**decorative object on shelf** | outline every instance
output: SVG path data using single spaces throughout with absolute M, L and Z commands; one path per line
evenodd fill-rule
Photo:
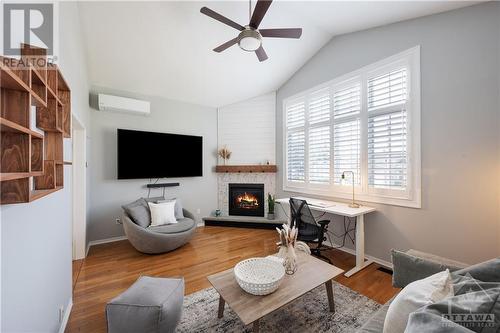
M 270 220 L 274 220 L 275 216 L 274 214 L 275 202 L 275 196 L 271 195 L 271 193 L 268 193 L 268 213 L 267 218 Z
M 234 274 L 237 281 L 241 288 L 247 292 L 254 295 L 267 295 L 277 290 L 285 274 L 285 268 L 277 261 L 265 258 L 251 258 L 242 261 L 237 264 L 234 269 Z
M 354 208 L 359 208 L 360 206 L 361 205 L 357 203 L 356 204 L 354 195 L 355 177 L 354 172 L 349 170 L 350 171 L 343 171 L 341 176 L 342 180 L 345 180 L 346 178 L 346 173 L 351 173 L 352 175 L 352 201 L 349 205 L 349 207 Z
M 311 252 L 307 244 L 301 241 L 297 241 L 298 229 L 295 227 L 290 228 L 287 224 L 283 224 L 283 228 L 281 229 L 276 228 L 280 237 L 280 242 L 276 243 L 279 247 L 279 251 L 277 256 L 284 259 L 284 263 L 285 271 L 289 276 L 295 273 L 297 269 L 297 258 L 296 251 L 302 251 L 307 254 L 310 254 Z
M 225 145 L 224 148 L 220 149 L 218 152 L 218 156 L 222 158 L 223 160 L 224 165 L 226 165 L 227 160 L 229 160 L 232 153 Z
M 220 217 L 221 215 L 221 210 L 220 209 L 216 209 L 215 211 L 215 215 L 216 217 Z

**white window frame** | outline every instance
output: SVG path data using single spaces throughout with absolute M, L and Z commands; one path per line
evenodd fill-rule
M 362 201 L 416 208 L 421 208 L 421 103 L 420 80 L 420 45 L 412 48 L 329 81 L 302 92 L 289 97 L 283 100 L 283 162 L 284 166 L 283 179 L 283 191 L 293 192 L 330 198 L 350 199 L 352 195 L 352 187 L 349 178 L 347 186 L 334 185 L 333 127 L 335 122 L 333 115 L 333 91 L 341 88 L 356 81 L 361 82 L 361 111 L 360 115 L 361 137 L 360 167 L 361 173 L 360 185 L 355 186 L 356 200 Z M 406 190 L 396 190 L 376 189 L 368 187 L 368 132 L 367 83 L 369 77 L 398 68 L 407 67 L 407 88 L 408 96 L 406 104 L 407 120 L 407 136 L 408 174 Z M 308 141 L 308 97 L 310 93 L 326 87 L 330 89 L 332 111 L 330 117 L 331 136 L 330 147 L 331 151 L 330 172 L 330 185 L 309 184 L 308 176 L 308 156 L 309 152 Z M 304 133 L 305 131 L 305 182 L 288 182 L 286 106 L 290 103 L 303 99 L 306 104 Z

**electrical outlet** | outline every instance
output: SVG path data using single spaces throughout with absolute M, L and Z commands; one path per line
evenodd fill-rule
M 62 305 L 59 309 L 59 323 L 62 323 L 64 316 L 65 310 L 63 306 Z
M 115 223 L 117 224 L 121 224 L 121 219 L 120 218 L 116 218 Z
M 197 214 L 201 214 L 201 209 L 199 208 L 197 208 L 196 211 Z

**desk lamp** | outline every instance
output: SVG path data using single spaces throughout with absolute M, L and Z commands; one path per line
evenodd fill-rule
M 354 191 L 355 176 L 353 171 L 343 171 L 342 176 L 341 174 L 341 179 L 344 180 L 346 179 L 346 173 L 351 173 L 352 175 L 352 201 L 349 205 L 349 207 L 354 208 L 359 208 L 360 206 L 359 204 L 355 202 Z

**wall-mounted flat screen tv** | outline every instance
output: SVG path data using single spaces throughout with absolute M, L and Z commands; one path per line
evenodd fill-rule
M 203 175 L 203 166 L 202 137 L 176 134 L 151 132 L 122 129 L 117 129 L 117 179 L 165 178 L 192 177 L 198 177 Z

